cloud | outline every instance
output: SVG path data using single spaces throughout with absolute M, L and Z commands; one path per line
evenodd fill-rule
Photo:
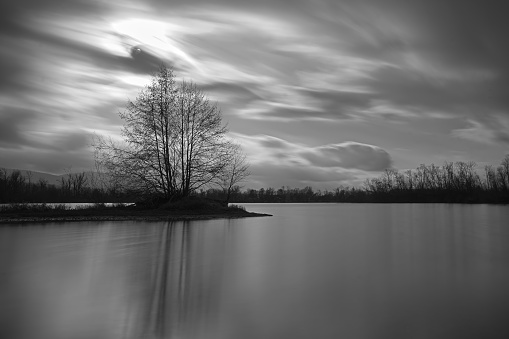
M 220 101 L 232 104 L 245 104 L 256 100 L 260 100 L 262 98 L 255 92 L 258 92 L 257 84 L 237 82 L 216 82 L 212 81 L 200 85 L 199 88 L 209 96 Z
M 377 146 L 350 141 L 336 144 L 330 144 L 318 146 L 309 146 L 290 142 L 283 139 L 267 135 L 256 135 L 252 136 L 236 134 L 232 135 L 242 143 L 253 153 L 252 157 L 255 162 L 262 162 L 266 160 L 277 162 L 283 161 L 293 165 L 297 164 L 322 167 L 356 169 L 367 171 L 381 171 L 391 166 L 392 162 L 391 157 L 388 152 Z
M 41 111 L 15 107 L 3 107 L 0 113 L 0 141 L 1 167 L 40 170 L 45 170 L 54 173 L 59 173 L 65 168 L 71 167 L 83 169 L 91 169 L 92 153 L 90 148 L 91 140 L 91 133 L 75 126 L 66 126 L 63 130 L 52 124 L 41 124 L 41 117 L 45 117 Z
M 392 166 L 392 159 L 388 152 L 377 146 L 352 142 L 348 142 L 318 146 L 311 146 L 290 142 L 281 138 L 267 135 L 251 135 L 231 134 L 234 138 L 240 142 L 246 152 L 251 163 L 252 183 L 264 186 L 260 183 L 280 183 L 277 185 L 311 185 L 318 188 L 335 187 L 342 184 L 360 183 L 374 171 L 381 171 Z
M 93 155 L 90 150 L 72 151 L 66 149 L 57 151 L 53 150 L 42 149 L 38 147 L 24 147 L 21 151 L 17 149 L 4 149 L 0 148 L 0 152 L 3 158 L 1 167 L 22 169 L 40 171 L 53 174 L 61 174 L 70 168 L 74 171 L 88 171 L 94 169 L 93 159 Z
M 314 21 L 298 22 L 299 14 L 278 17 L 268 16 L 259 7 L 248 14 L 236 6 L 228 10 L 221 8 L 199 11 L 193 16 L 212 27 L 209 32 L 202 30 L 202 34 L 183 34 L 182 39 L 190 43 L 185 46 L 201 65 L 201 76 L 223 77 L 230 73 L 229 84 L 246 80 L 241 77 L 264 78 L 256 87 L 258 99 L 245 101 L 244 106 L 235 108 L 240 117 L 251 120 L 288 122 L 297 121 L 340 122 L 353 119 L 370 119 L 383 116 L 395 121 L 423 117 L 454 116 L 463 114 L 465 107 L 481 102 L 489 106 L 504 100 L 505 96 L 496 84 L 502 84 L 499 73 L 482 63 L 455 63 L 440 57 L 440 50 L 428 42 L 437 40 L 436 31 L 426 26 L 413 26 L 411 20 L 403 20 L 381 6 L 369 2 L 362 5 L 344 2 L 335 3 L 313 3 L 312 9 L 304 3 L 297 4 L 297 8 L 306 8 Z M 417 14 L 411 7 L 403 6 L 396 12 L 413 16 Z M 424 6 L 426 16 L 438 10 L 432 6 Z M 496 100 L 489 102 L 487 93 L 495 94 Z M 329 33 L 333 31 L 337 33 L 333 38 Z
M 381 171 L 392 166 L 392 161 L 388 152 L 376 146 L 352 142 L 346 142 L 344 143 L 327 145 L 316 147 L 301 153 L 302 157 L 310 161 L 312 164 L 323 167 L 330 167 L 353 168 L 368 171 Z
M 258 101 L 253 103 L 246 108 L 239 111 L 240 116 L 246 119 L 260 120 L 265 121 L 280 121 L 284 122 L 291 121 L 293 122 L 298 121 L 314 121 L 331 120 L 331 116 L 329 112 L 322 112 L 321 110 L 310 107 L 285 104 L 272 102 Z
M 85 151 L 90 151 L 92 135 L 89 133 L 79 129 L 72 129 L 74 130 L 52 132 L 48 133 L 37 133 L 33 138 L 38 145 L 38 148 L 45 149 L 49 152 L 55 151 L 60 152 L 64 151 L 68 152 Z
M 290 122 L 303 121 L 321 121 L 340 122 L 346 120 L 350 120 L 359 118 L 360 114 L 370 108 L 372 95 L 368 93 L 322 90 L 324 91 L 313 90 L 301 87 L 289 87 L 270 91 L 273 92 L 285 93 L 279 97 L 263 100 L 264 93 L 261 94 L 262 99 L 253 101 L 246 107 L 238 111 L 240 116 L 247 119 Z
M 0 147 L 18 148 L 23 145 L 30 144 L 24 132 L 27 126 L 34 122 L 36 119 L 36 112 L 15 108 L 5 109 L 0 111 Z
M 509 117 L 502 115 L 494 115 L 487 117 L 481 121 L 478 121 L 470 119 L 467 120 L 468 127 L 453 130 L 451 134 L 456 137 L 480 143 L 495 145 L 502 144 L 509 144 Z
M 90 146 L 91 142 L 91 134 L 79 129 L 67 130 L 69 131 L 35 132 L 21 134 L 16 137 L 16 143 L 8 143 L 0 141 L 0 154 L 2 154 L 2 163 L 0 167 L 37 170 L 57 174 L 61 174 L 64 170 L 72 167 L 76 171 L 93 169 L 93 153 Z

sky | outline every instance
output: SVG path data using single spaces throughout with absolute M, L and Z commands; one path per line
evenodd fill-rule
M 342 185 L 360 186 L 366 178 L 377 176 L 387 168 L 412 169 L 423 163 L 441 165 L 446 161 L 475 161 L 481 167 L 487 164 L 497 165 L 509 151 L 509 25 L 502 1 L 366 0 L 256 0 L 178 0 L 118 1 L 84 0 L 18 0 L 1 3 L 0 11 L 0 166 L 59 174 L 69 171 L 91 170 L 94 166 L 91 145 L 93 134 L 118 137 L 122 123 L 118 115 L 148 82 L 152 73 L 162 64 L 173 67 L 178 78 L 194 81 L 221 109 L 224 122 L 229 125 L 229 135 L 241 143 L 251 165 L 247 187 L 311 186 L 320 189 L 333 189 Z

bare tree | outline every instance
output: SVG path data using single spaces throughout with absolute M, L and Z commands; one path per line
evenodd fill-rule
M 78 196 L 83 193 L 84 189 L 87 187 L 88 183 L 88 177 L 86 176 L 86 172 L 82 172 L 78 173 L 69 173 L 69 178 L 67 179 L 71 181 L 72 188 L 72 192 L 74 196 Z
M 500 166 L 497 168 L 498 178 L 499 176 L 500 185 L 505 191 L 509 190 L 509 154 L 507 154 L 502 161 Z
M 59 180 L 60 182 L 61 190 L 67 195 L 71 195 L 72 182 L 69 176 L 67 175 L 62 175 Z
M 230 144 L 226 138 L 227 128 L 222 124 L 220 110 L 193 83 L 183 81 L 177 84 L 172 68 L 161 67 L 151 80 L 150 84 L 143 89 L 134 101 L 128 101 L 126 110 L 119 115 L 124 122 L 122 132 L 123 142 L 116 142 L 101 137 L 95 138 L 96 161 L 107 170 L 109 178 L 114 181 L 115 187 L 132 190 L 147 194 L 157 194 L 167 198 L 187 196 L 199 188 L 212 183 L 222 172 L 231 157 L 229 153 Z
M 230 159 L 230 144 L 225 136 L 227 129 L 222 125 L 220 112 L 216 105 L 211 104 L 204 94 L 193 83 L 182 82 L 179 89 L 177 100 L 177 124 L 174 150 L 177 154 L 177 164 L 181 166 L 177 171 L 180 175 L 180 192 L 184 197 L 199 188 L 212 182 L 216 177 L 220 175 Z
M 32 183 L 33 173 L 31 170 L 27 170 L 26 172 L 26 176 L 28 180 L 28 184 L 30 187 Z
M 250 174 L 249 169 L 249 165 L 246 157 L 243 153 L 240 145 L 232 143 L 228 151 L 229 157 L 227 164 L 223 169 L 220 174 L 217 178 L 216 182 L 221 189 L 222 189 L 225 196 L 225 204 L 228 204 L 231 196 L 232 192 L 236 186 L 247 178 Z

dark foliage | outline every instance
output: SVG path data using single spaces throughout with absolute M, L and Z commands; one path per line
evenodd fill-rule
M 299 188 L 282 187 L 277 190 L 273 188 L 249 189 L 243 192 L 237 187 L 231 191 L 231 202 L 299 203 L 312 202 L 345 202 L 360 203 L 364 202 L 411 203 L 509 203 L 509 155 L 507 155 L 498 167 L 486 166 L 484 170 L 484 179 L 479 175 L 477 165 L 472 162 L 467 162 L 446 163 L 442 166 L 430 165 L 421 165 L 415 170 L 409 170 L 403 173 L 393 169 L 388 169 L 379 177 L 366 180 L 363 188 L 347 187 L 339 187 L 332 191 L 314 191 L 311 187 Z M 211 189 L 207 191 L 202 191 L 201 195 L 208 198 L 220 199 L 223 193 L 219 190 Z
M 393 169 L 388 169 L 379 177 L 367 180 L 362 188 L 340 186 L 332 191 L 314 190 L 310 187 L 300 188 L 282 187 L 278 189 L 268 188 L 242 190 L 237 186 L 232 187 L 229 200 L 234 203 L 248 203 L 255 202 L 278 203 L 337 202 L 347 202 L 356 203 L 373 202 L 402 203 L 406 202 L 423 203 L 509 203 L 509 155 L 507 155 L 498 167 L 486 166 L 483 174 L 479 174 L 478 166 L 472 162 L 446 163 L 442 166 L 430 165 L 422 165 L 415 169 L 401 173 Z M 62 186 L 50 185 L 42 181 L 35 183 L 31 182 L 18 171 L 14 171 L 9 175 L 0 169 L 0 203 L 25 202 L 137 202 L 138 208 L 162 208 L 178 210 L 190 210 L 207 209 L 216 205 L 224 206 L 225 194 L 224 189 L 215 189 L 203 190 L 193 196 L 170 202 L 162 196 L 153 196 L 140 202 L 140 196 L 117 190 L 108 185 L 94 187 L 88 183 L 76 184 L 72 180 L 80 180 L 78 175 L 71 175 L 62 180 Z
M 0 169 L 0 203 L 53 203 L 76 202 L 130 202 L 136 200 L 136 196 L 128 192 L 122 192 L 114 188 L 92 182 L 85 176 L 85 173 L 70 173 L 60 179 L 59 185 L 50 184 L 44 180 L 33 182 L 27 177 L 23 175 L 20 171 L 16 170 L 8 174 L 6 170 Z

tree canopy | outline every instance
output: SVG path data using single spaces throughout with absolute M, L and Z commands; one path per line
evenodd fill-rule
M 116 186 L 144 194 L 156 194 L 168 199 L 187 196 L 198 189 L 217 182 L 219 178 L 228 177 L 231 163 L 238 160 L 241 149 L 226 137 L 227 129 L 223 123 L 220 110 L 194 83 L 186 81 L 176 81 L 173 69 L 162 66 L 146 87 L 141 90 L 134 101 L 129 100 L 125 110 L 119 114 L 124 123 L 122 130 L 123 142 L 117 143 L 110 139 L 98 137 L 95 143 L 96 157 L 97 163 L 108 172 Z M 240 177 L 235 171 L 231 176 Z

